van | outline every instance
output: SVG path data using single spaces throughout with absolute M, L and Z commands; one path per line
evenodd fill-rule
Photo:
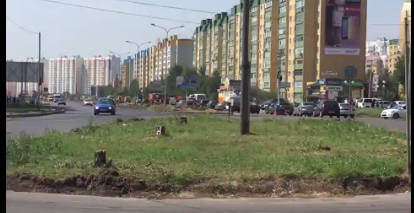
M 369 108 L 373 107 L 373 102 L 375 101 L 371 98 L 362 98 L 358 100 L 357 107 L 360 108 Z

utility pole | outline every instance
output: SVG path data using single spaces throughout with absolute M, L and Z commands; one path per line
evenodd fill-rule
M 42 83 L 41 75 L 40 71 L 41 73 L 41 32 L 39 32 L 38 35 L 38 53 L 38 68 L 37 77 L 38 85 L 37 105 L 38 111 L 40 111 L 40 96 L 41 92 L 40 91 Z M 44 76 L 43 77 L 44 79 Z
M 411 110 L 411 91 L 410 93 L 411 87 L 411 81 L 410 76 L 411 78 L 410 69 L 411 62 L 410 51 L 410 45 L 409 26 L 408 17 L 409 15 L 407 10 L 404 22 L 405 46 L 405 87 L 406 103 L 406 111 L 407 109 L 406 118 L 406 126 L 407 158 L 407 171 L 411 176 L 411 129 L 410 125 L 411 119 L 410 120 Z
M 241 96 L 242 94 L 241 101 L 241 121 L 240 125 L 241 125 L 240 131 L 241 135 L 245 135 L 250 133 L 250 102 L 249 98 L 250 82 L 250 74 L 251 74 L 249 58 L 249 43 L 250 15 L 250 0 L 243 0 L 243 20 L 242 49 L 242 53 L 243 51 L 242 58 L 243 62 L 242 69 Z

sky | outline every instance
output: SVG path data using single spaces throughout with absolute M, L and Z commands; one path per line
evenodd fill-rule
M 23 27 L 31 31 L 42 32 L 42 57 L 50 58 L 55 57 L 79 55 L 83 57 L 92 57 L 98 55 L 109 55 L 111 51 L 120 54 L 135 52 L 136 47 L 125 42 L 129 40 L 138 43 L 150 42 L 156 43 L 158 39 L 165 37 L 165 32 L 158 28 L 152 27 L 151 23 L 168 28 L 184 25 L 184 28 L 170 32 L 185 38 L 191 38 L 198 23 L 203 19 L 212 18 L 215 14 L 198 12 L 177 10 L 129 3 L 116 0 L 53 0 L 61 2 L 119 11 L 155 17 L 159 17 L 185 21 L 190 23 L 171 21 L 98 11 L 50 3 L 38 0 L 6 0 L 6 16 Z M 399 38 L 399 29 L 400 15 L 404 0 L 368 0 L 368 40 L 385 37 L 389 39 Z M 28 57 L 38 58 L 38 36 L 33 33 L 26 32 L 6 19 L 6 59 L 24 60 Z M 136 0 L 140 2 L 217 12 L 226 12 L 241 0 Z

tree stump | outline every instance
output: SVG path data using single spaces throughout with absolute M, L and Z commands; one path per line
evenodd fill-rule
M 101 167 L 106 165 L 107 161 L 106 155 L 106 151 L 104 150 L 97 150 L 96 152 L 95 150 L 94 159 L 94 166 L 97 167 Z
M 165 136 L 166 132 L 166 129 L 164 125 L 159 125 L 161 126 L 156 126 L 156 136 Z
M 181 116 L 180 119 L 180 124 L 187 124 L 188 122 L 187 117 L 185 116 Z

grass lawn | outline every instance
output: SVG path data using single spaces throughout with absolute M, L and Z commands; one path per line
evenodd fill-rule
M 90 175 L 98 172 L 92 168 L 93 154 L 97 149 L 105 149 L 119 171 L 119 173 L 128 177 L 143 179 L 149 183 L 156 183 L 184 185 L 191 183 L 198 183 L 209 180 L 229 181 L 236 180 L 252 180 L 291 176 L 337 179 L 348 177 L 385 177 L 404 174 L 404 144 L 399 141 L 405 137 L 402 133 L 390 132 L 357 122 L 345 122 L 314 120 L 303 120 L 295 122 L 272 120 L 253 122 L 251 128 L 255 135 L 240 137 L 239 132 L 239 124 L 236 120 L 228 122 L 213 116 L 199 115 L 201 116 L 189 117 L 188 125 L 180 125 L 176 118 L 141 121 L 119 122 L 101 126 L 88 126 L 69 133 L 60 133 L 54 132 L 42 137 L 36 138 L 23 137 L 20 141 L 7 141 L 6 146 L 6 174 L 27 173 L 43 176 L 60 178 L 70 175 Z M 168 137 L 154 137 L 155 127 L 158 123 L 166 126 Z
M 37 106 L 27 104 L 27 105 L 10 104 L 6 104 L 6 113 L 23 113 L 34 112 L 38 112 L 39 110 Z M 44 112 L 45 111 L 49 111 L 50 109 L 50 107 L 40 106 L 40 111 Z
M 381 113 L 384 109 L 378 108 L 357 108 L 356 110 L 357 116 L 362 117 L 380 117 Z

